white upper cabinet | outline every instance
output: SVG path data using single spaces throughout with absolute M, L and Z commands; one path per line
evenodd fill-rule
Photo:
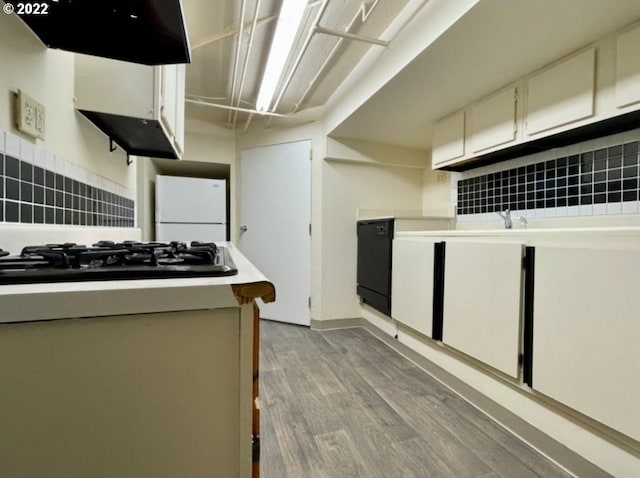
M 595 80 L 595 49 L 591 49 L 570 58 L 528 78 L 527 85 L 526 132 L 528 136 L 536 135 L 543 132 L 552 133 L 554 129 L 594 116 Z
M 156 73 L 155 67 L 86 55 L 75 54 L 75 100 L 77 109 L 116 114 L 130 117 L 152 119 L 157 108 Z
M 616 48 L 616 86 L 615 99 L 617 107 L 623 107 L 640 102 L 640 26 L 628 31 L 626 31 L 617 37 Z
M 432 161 L 433 166 L 439 165 L 455 159 L 462 158 L 465 153 L 464 134 L 465 136 L 465 116 L 464 112 L 460 112 L 440 120 L 435 124 L 434 131 Z
M 517 90 L 516 86 L 511 86 L 475 104 L 469 110 L 469 126 L 470 148 L 472 153 L 486 152 L 494 148 L 512 143 L 516 140 L 517 134 L 516 112 L 517 98 Z
M 514 146 L 548 137 L 628 113 L 640 109 L 640 27 L 637 22 L 634 26 L 611 34 L 569 56 L 522 77 L 494 93 L 470 103 L 460 111 L 436 122 L 434 129 L 432 164 L 433 169 L 460 167 L 463 163 L 472 167 L 472 162 L 481 157 Z
M 181 64 L 165 65 L 160 66 L 160 82 L 161 86 L 160 103 L 160 117 L 162 125 L 179 153 L 180 156 L 183 152 L 184 130 L 184 108 L 185 86 L 185 65 Z
M 184 133 L 185 64 L 173 65 L 150 66 L 78 54 L 75 58 L 75 107 L 107 135 L 131 155 L 178 159 L 182 156 Z

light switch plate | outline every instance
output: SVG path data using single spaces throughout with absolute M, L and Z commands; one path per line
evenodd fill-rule
M 16 119 L 17 129 L 22 132 L 29 135 L 42 140 L 45 138 L 45 107 L 19 89 L 16 100 Z

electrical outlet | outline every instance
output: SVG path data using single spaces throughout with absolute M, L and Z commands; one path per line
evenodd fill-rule
M 16 101 L 16 116 L 17 129 L 24 133 L 39 139 L 44 139 L 45 135 L 45 107 L 20 90 L 18 90 Z
M 441 172 L 437 174 L 437 182 L 445 182 L 446 180 L 446 173 Z
M 38 133 L 37 137 L 43 141 L 45 137 L 45 110 L 43 105 L 37 103 L 36 108 L 36 129 Z

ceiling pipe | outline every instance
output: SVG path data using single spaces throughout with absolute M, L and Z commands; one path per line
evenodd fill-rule
M 253 114 L 257 114 L 267 116 L 287 118 L 291 117 L 292 115 L 269 112 L 260 111 L 253 109 L 238 107 L 209 102 L 198 99 L 185 98 L 185 103 L 189 103 L 202 106 L 211 107 L 232 111 L 235 111 Z
M 200 95 L 185 93 L 185 97 L 187 97 L 193 99 L 207 100 L 222 101 L 227 101 L 229 97 L 223 96 L 218 97 L 212 96 L 208 96 Z
M 215 35 L 192 45 L 191 48 L 192 51 L 196 49 L 218 41 L 235 35 L 251 26 L 253 22 L 248 22 L 243 25 L 241 31 L 236 28 L 227 30 L 223 33 Z M 270 15 L 265 17 L 258 19 L 255 25 L 261 25 L 265 23 L 268 23 L 276 19 L 278 17 L 275 15 Z
M 330 63 L 344 41 L 344 38 L 340 37 L 327 56 L 325 60 L 316 73 L 312 80 L 308 83 L 307 87 L 299 99 L 295 104 L 292 113 L 297 112 L 299 108 L 310 92 L 315 86 L 325 69 Z M 367 10 L 366 3 L 362 3 L 359 9 L 345 28 L 345 32 L 348 32 L 354 25 L 360 16 L 362 23 L 366 22 L 371 14 L 378 5 L 380 0 L 375 0 Z
M 242 0 L 241 6 L 240 17 L 237 39 L 236 44 L 236 49 L 234 57 L 234 61 L 230 95 L 229 94 L 231 106 L 235 102 L 236 90 L 236 83 L 238 72 L 238 65 L 240 62 L 240 54 L 241 52 L 244 20 L 247 0 Z M 231 112 L 228 115 L 227 123 L 231 123 Z
M 250 55 L 253 44 L 254 37 L 257 24 L 259 11 L 261 3 L 261 0 L 257 0 L 254 12 L 253 23 L 250 32 L 250 37 L 248 42 L 247 49 L 244 61 L 238 95 L 237 101 L 235 106 L 239 107 L 241 100 L 247 72 Z M 233 113 L 232 127 L 235 128 L 237 123 L 238 110 Z
M 390 42 L 370 37 L 353 34 L 345 31 L 334 30 L 319 26 L 315 27 L 315 32 L 354 40 L 372 44 L 385 47 L 389 46 Z

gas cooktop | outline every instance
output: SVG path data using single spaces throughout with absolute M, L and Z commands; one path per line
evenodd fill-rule
M 181 242 L 164 243 L 127 241 L 122 242 L 100 241 L 91 247 L 70 243 L 23 247 L 19 256 L 12 256 L 7 252 L 0 249 L 0 284 L 14 284 L 144 279 L 225 276 L 237 274 L 237 269 L 227 249 L 210 242 L 192 242 L 188 245 Z

